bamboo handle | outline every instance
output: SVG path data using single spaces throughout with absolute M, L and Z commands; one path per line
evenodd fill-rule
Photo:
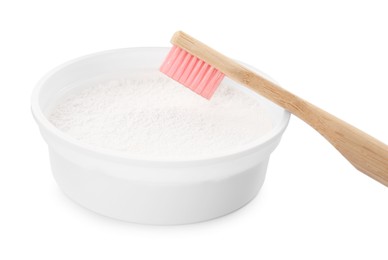
M 183 32 L 176 32 L 171 41 L 173 44 L 181 48 L 216 68 L 233 80 L 242 84 L 284 108 L 311 126 L 323 136 L 352 164 L 360 171 L 378 181 L 388 187 L 388 146 L 378 140 L 336 117 L 282 88 L 214 50 Z

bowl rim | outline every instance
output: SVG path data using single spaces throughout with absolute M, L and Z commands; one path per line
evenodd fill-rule
M 209 156 L 193 156 L 189 158 L 159 158 L 151 156 L 137 156 L 123 152 L 99 147 L 88 144 L 78 140 L 56 128 L 48 119 L 44 114 L 39 104 L 39 98 L 41 91 L 47 80 L 63 69 L 67 67 L 82 61 L 104 55 L 121 52 L 156 51 L 168 51 L 171 47 L 132 47 L 128 48 L 121 48 L 97 52 L 79 57 L 66 62 L 54 68 L 44 75 L 38 82 L 34 88 L 31 97 L 31 112 L 38 125 L 50 134 L 62 142 L 70 146 L 83 152 L 105 160 L 109 158 L 114 161 L 133 163 L 163 165 L 169 165 L 174 164 L 179 165 L 194 164 L 198 165 L 198 163 L 205 164 L 221 161 L 243 156 L 254 152 L 266 146 L 274 139 L 283 134 L 289 122 L 290 116 L 290 112 L 278 106 L 282 111 L 281 117 L 279 123 L 275 126 L 267 133 L 249 143 L 227 151 L 228 152 L 219 153 Z M 270 79 L 269 76 L 246 64 L 244 64 L 263 76 Z

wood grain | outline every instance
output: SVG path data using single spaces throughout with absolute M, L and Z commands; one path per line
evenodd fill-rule
M 183 32 L 176 32 L 170 42 L 218 69 L 231 79 L 244 85 L 289 111 L 293 114 L 301 119 L 311 126 L 323 136 L 352 164 L 360 171 L 388 187 L 388 146 L 380 141 L 349 124 L 286 90 L 266 79 L 248 69 Z

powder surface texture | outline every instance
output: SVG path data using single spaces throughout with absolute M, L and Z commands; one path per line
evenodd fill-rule
M 156 71 L 144 71 L 111 79 L 105 79 L 98 82 L 80 84 L 61 99 L 56 104 L 50 112 L 49 119 L 57 128 L 83 143 L 102 148 L 124 152 L 130 155 L 148 158 L 169 159 L 188 159 L 192 158 L 214 156 L 238 149 L 256 140 L 271 129 L 271 121 L 257 98 L 227 83 L 222 83 L 211 100 L 207 100 Z

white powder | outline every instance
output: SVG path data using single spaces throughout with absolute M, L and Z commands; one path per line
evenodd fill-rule
M 160 158 L 188 158 L 198 156 L 211 156 L 226 152 L 250 143 L 269 131 L 271 127 L 271 123 L 260 103 L 255 97 L 223 82 L 210 102 L 156 71 L 145 71 L 134 74 L 129 74 L 116 80 L 108 79 L 103 80 L 98 83 L 83 83 L 69 93 L 54 107 L 49 116 L 49 120 L 59 129 L 82 142 L 98 147 L 125 152 L 130 155 L 155 157 Z

